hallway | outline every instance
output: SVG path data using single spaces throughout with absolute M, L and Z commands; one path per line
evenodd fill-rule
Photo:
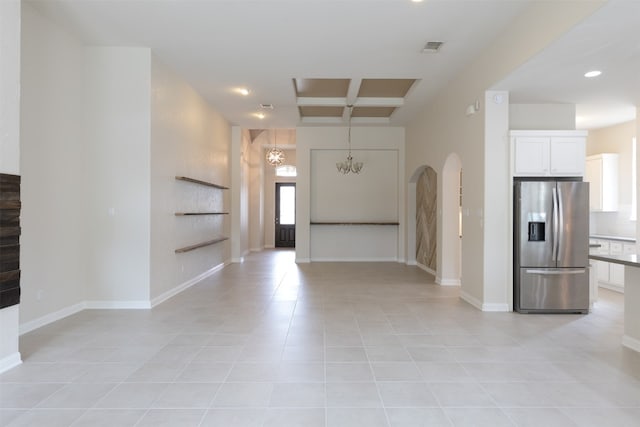
M 437 286 L 424 271 L 398 263 L 316 263 L 295 265 L 292 250 L 269 250 L 249 255 L 243 264 L 233 264 L 152 310 L 87 310 L 22 336 L 20 346 L 24 364 L 0 376 L 0 426 L 179 426 L 279 426 L 331 427 L 422 426 L 640 426 L 640 355 L 622 347 L 622 300 L 620 294 L 601 290 L 601 300 L 590 315 L 527 315 L 480 312 L 458 298 L 458 288 Z

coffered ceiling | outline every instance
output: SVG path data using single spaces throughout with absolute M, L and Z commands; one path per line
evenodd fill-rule
M 319 79 L 294 79 L 293 84 L 300 117 L 303 123 L 331 123 L 340 122 L 349 118 L 350 112 L 354 122 L 389 123 L 391 117 L 396 110 L 404 105 L 404 101 L 412 86 L 416 83 L 416 79 Z

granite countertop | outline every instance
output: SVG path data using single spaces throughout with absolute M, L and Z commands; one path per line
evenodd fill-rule
M 627 254 L 611 255 L 593 254 L 589 254 L 589 258 L 591 259 L 630 266 L 635 267 L 640 267 L 640 257 L 636 254 Z
M 590 240 L 591 239 L 614 240 L 619 241 L 634 243 L 636 242 L 636 239 L 631 237 L 612 236 L 608 235 L 600 235 L 594 234 L 589 236 Z

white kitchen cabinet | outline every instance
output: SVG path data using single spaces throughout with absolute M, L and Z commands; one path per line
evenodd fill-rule
M 587 132 L 583 131 L 511 131 L 512 159 L 513 176 L 530 176 L 551 177 L 562 176 L 581 177 L 585 174 L 586 139 Z
M 595 211 L 618 211 L 618 153 L 603 153 L 596 155 L 586 157 L 585 180 L 590 183 L 590 210 Z
M 624 293 L 624 266 L 620 264 L 609 263 L 602 261 L 591 261 L 595 268 L 598 285 L 605 288 Z M 594 253 L 605 255 L 636 254 L 636 244 L 623 242 L 618 240 L 608 240 L 598 239 L 591 242 L 601 244 L 600 248 L 590 250 Z

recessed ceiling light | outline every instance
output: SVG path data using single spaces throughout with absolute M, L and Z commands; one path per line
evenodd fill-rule
M 237 88 L 233 90 L 239 94 L 244 96 L 248 96 L 250 92 L 248 89 L 244 88 Z
M 423 2 L 423 0 L 411 0 L 412 2 L 417 3 Z
M 261 113 L 255 113 L 254 116 L 261 120 L 265 118 L 265 114 Z
M 584 74 L 584 77 L 589 78 L 591 78 L 599 76 L 603 73 L 602 72 L 598 70 L 591 70 L 593 71 L 589 71 Z

